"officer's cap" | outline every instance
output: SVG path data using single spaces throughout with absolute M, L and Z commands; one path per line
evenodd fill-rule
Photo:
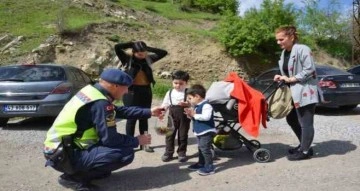
M 111 83 L 125 86 L 129 86 L 131 85 L 133 80 L 129 75 L 122 71 L 118 69 L 106 69 L 101 73 L 100 78 L 106 81 Z

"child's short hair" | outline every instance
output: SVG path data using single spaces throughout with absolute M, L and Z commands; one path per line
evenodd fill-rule
M 182 80 L 186 82 L 188 81 L 190 77 L 188 73 L 184 71 L 180 70 L 175 71 L 172 75 L 172 80 Z
M 206 89 L 200 84 L 195 84 L 193 85 L 188 89 L 186 93 L 188 94 L 186 95 L 193 95 L 191 96 L 199 95 L 201 98 L 205 98 L 206 96 Z

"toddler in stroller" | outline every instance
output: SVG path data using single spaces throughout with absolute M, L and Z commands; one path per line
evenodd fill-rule
M 264 95 L 246 84 L 235 72 L 230 72 L 225 81 L 213 82 L 206 93 L 206 98 L 213 107 L 215 112 L 214 120 L 216 121 L 217 134 L 212 142 L 219 150 L 231 150 L 241 148 L 244 144 L 247 149 L 253 153 L 253 158 L 258 162 L 268 162 L 270 159 L 270 151 L 261 147 L 260 142 L 254 139 L 249 140 L 238 131 L 243 128 L 245 132 L 254 137 L 257 137 L 259 133 L 259 126 L 261 121 L 264 128 L 266 128 L 267 112 L 267 104 Z

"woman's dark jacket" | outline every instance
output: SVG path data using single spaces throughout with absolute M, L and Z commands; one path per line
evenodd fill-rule
M 143 70 L 150 83 L 155 84 L 155 80 L 154 79 L 152 70 L 150 66 L 149 65 L 161 59 L 167 55 L 167 51 L 160 49 L 147 46 L 147 51 L 149 52 L 148 57 L 147 59 L 138 59 L 134 56 L 128 54 L 123 50 L 130 48 L 132 48 L 134 44 L 133 42 L 128 42 L 126 43 L 120 43 L 115 45 L 115 50 L 116 54 L 120 60 L 126 72 L 134 79 L 137 74 L 140 70 Z

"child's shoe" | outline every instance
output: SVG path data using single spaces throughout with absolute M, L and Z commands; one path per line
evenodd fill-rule
M 198 170 L 197 171 L 198 174 L 204 176 L 210 175 L 215 173 L 215 169 L 214 165 L 208 165 L 204 166 L 203 168 L 201 168 Z
M 173 156 L 172 155 L 168 155 L 164 154 L 161 158 L 163 162 L 168 162 L 172 160 L 173 158 Z
M 187 167 L 189 170 L 196 171 L 204 167 L 204 165 L 202 164 L 197 163 L 193 164 Z
M 186 155 L 182 155 L 178 156 L 178 161 L 181 162 L 186 162 L 187 160 L 187 159 Z

